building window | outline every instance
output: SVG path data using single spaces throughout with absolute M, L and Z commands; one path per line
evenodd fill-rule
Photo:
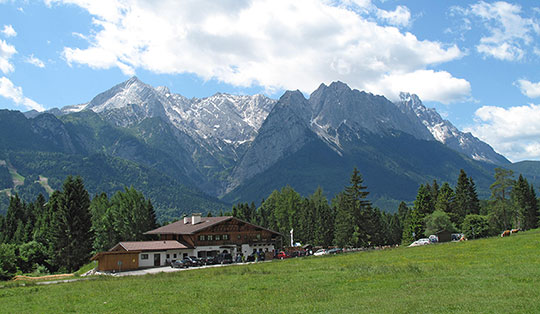
M 225 240 L 229 240 L 229 235 L 228 234 L 224 234 L 223 236 L 222 234 L 222 239 Z
M 176 253 L 173 255 L 175 260 L 177 258 L 177 254 Z
M 237 237 L 239 241 L 241 239 L 241 235 L 239 235 Z
M 170 258 L 170 254 L 166 254 L 166 258 L 169 259 Z
M 141 254 L 141 260 L 147 260 L 149 256 L 148 254 Z
M 200 241 L 205 241 L 205 236 L 204 235 L 200 235 L 199 238 Z
M 212 241 L 213 240 L 213 236 L 212 235 L 208 235 L 207 238 L 208 241 Z
M 261 238 L 261 234 L 257 234 L 257 239 L 260 240 Z
M 221 240 L 221 236 L 219 235 L 215 235 L 215 240 L 217 241 Z

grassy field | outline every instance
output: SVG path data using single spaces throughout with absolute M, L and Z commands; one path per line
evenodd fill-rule
M 195 270 L 136 277 L 113 278 L 109 277 L 77 282 L 44 286 L 32 286 L 0 289 L 0 312 L 20 313 L 25 312 L 116 312 L 249 313 L 296 313 L 300 312 L 347 313 L 373 312 L 436 313 L 444 312 L 517 313 L 540 313 L 540 229 L 502 238 L 494 238 L 458 243 L 450 243 L 420 247 L 354 253 L 332 256 L 303 258 L 255 264 Z

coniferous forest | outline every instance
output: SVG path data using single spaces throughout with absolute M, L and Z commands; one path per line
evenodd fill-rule
M 461 170 L 454 188 L 448 181 L 440 184 L 436 181 L 420 185 L 414 204 L 401 203 L 395 213 L 387 213 L 373 206 L 369 199 L 369 190 L 358 170 L 354 169 L 351 175 L 349 185 L 329 201 L 320 187 L 311 195 L 303 197 L 290 186 L 272 192 L 258 207 L 254 204 L 240 203 L 233 206 L 231 212 L 220 211 L 219 215 L 231 215 L 243 220 L 280 232 L 285 246 L 290 242 L 290 229 L 294 230 L 294 242 L 319 246 L 356 247 L 371 247 L 402 244 L 407 245 L 416 240 L 443 231 L 462 233 L 469 239 L 491 236 L 512 228 L 526 230 L 538 227 L 539 211 L 538 200 L 533 186 L 520 174 L 516 181 L 511 170 L 496 168 L 489 200 L 479 200 L 474 180 Z M 0 278 L 7 279 L 18 273 L 39 273 L 72 272 L 88 262 L 93 253 L 107 250 L 120 241 L 133 241 L 150 239 L 142 233 L 157 227 L 156 215 L 150 200 L 132 187 L 116 192 L 110 199 L 106 193 L 97 194 L 91 199 L 85 188 L 81 177 L 68 176 L 64 182 L 61 190 L 54 191 L 48 201 L 41 195 L 33 202 L 27 203 L 15 195 L 11 197 L 6 215 L 0 217 Z
M 40 273 L 73 272 L 88 262 L 92 254 L 99 251 L 107 250 L 119 241 L 142 240 L 147 238 L 142 233 L 157 226 L 155 213 L 151 202 L 133 188 L 127 188 L 114 194 L 110 199 L 104 193 L 97 195 L 91 200 L 81 177 L 68 176 L 62 185 L 62 189 L 53 192 L 48 202 L 41 194 L 33 203 L 26 203 L 16 195 L 11 197 L 9 207 L 5 216 L 0 216 L 0 279 L 8 279 L 17 273 Z

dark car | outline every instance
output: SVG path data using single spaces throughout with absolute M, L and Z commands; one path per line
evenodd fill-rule
M 212 256 L 206 256 L 208 257 L 201 258 L 202 263 L 205 265 L 212 265 L 216 264 L 216 258 L 215 258 Z
M 185 259 L 181 260 L 176 260 L 172 262 L 170 266 L 173 268 L 187 268 L 191 266 L 191 261 L 187 260 L 188 259 Z
M 219 264 L 230 264 L 233 262 L 232 255 L 228 253 L 220 253 L 216 258 L 216 263 Z
M 200 259 L 194 256 L 189 256 L 184 259 L 186 259 L 190 260 L 191 264 L 191 266 L 200 266 L 204 265 L 203 261 Z

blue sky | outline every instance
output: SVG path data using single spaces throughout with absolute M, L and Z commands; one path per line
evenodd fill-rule
M 299 89 L 307 95 L 320 84 L 340 80 L 355 88 L 395 99 L 400 91 L 416 92 L 428 107 L 434 107 L 459 128 L 471 132 L 511 160 L 540 159 L 540 71 L 540 4 L 533 1 L 477 1 L 307 0 L 287 1 L 265 0 L 180 1 L 170 0 L 62 0 L 24 1 L 0 0 L 0 108 L 25 111 L 33 108 L 40 110 L 87 102 L 95 95 L 135 75 L 152 86 L 166 85 L 172 91 L 188 97 L 206 97 L 218 92 L 245 94 L 262 93 L 277 99 L 286 89 Z

